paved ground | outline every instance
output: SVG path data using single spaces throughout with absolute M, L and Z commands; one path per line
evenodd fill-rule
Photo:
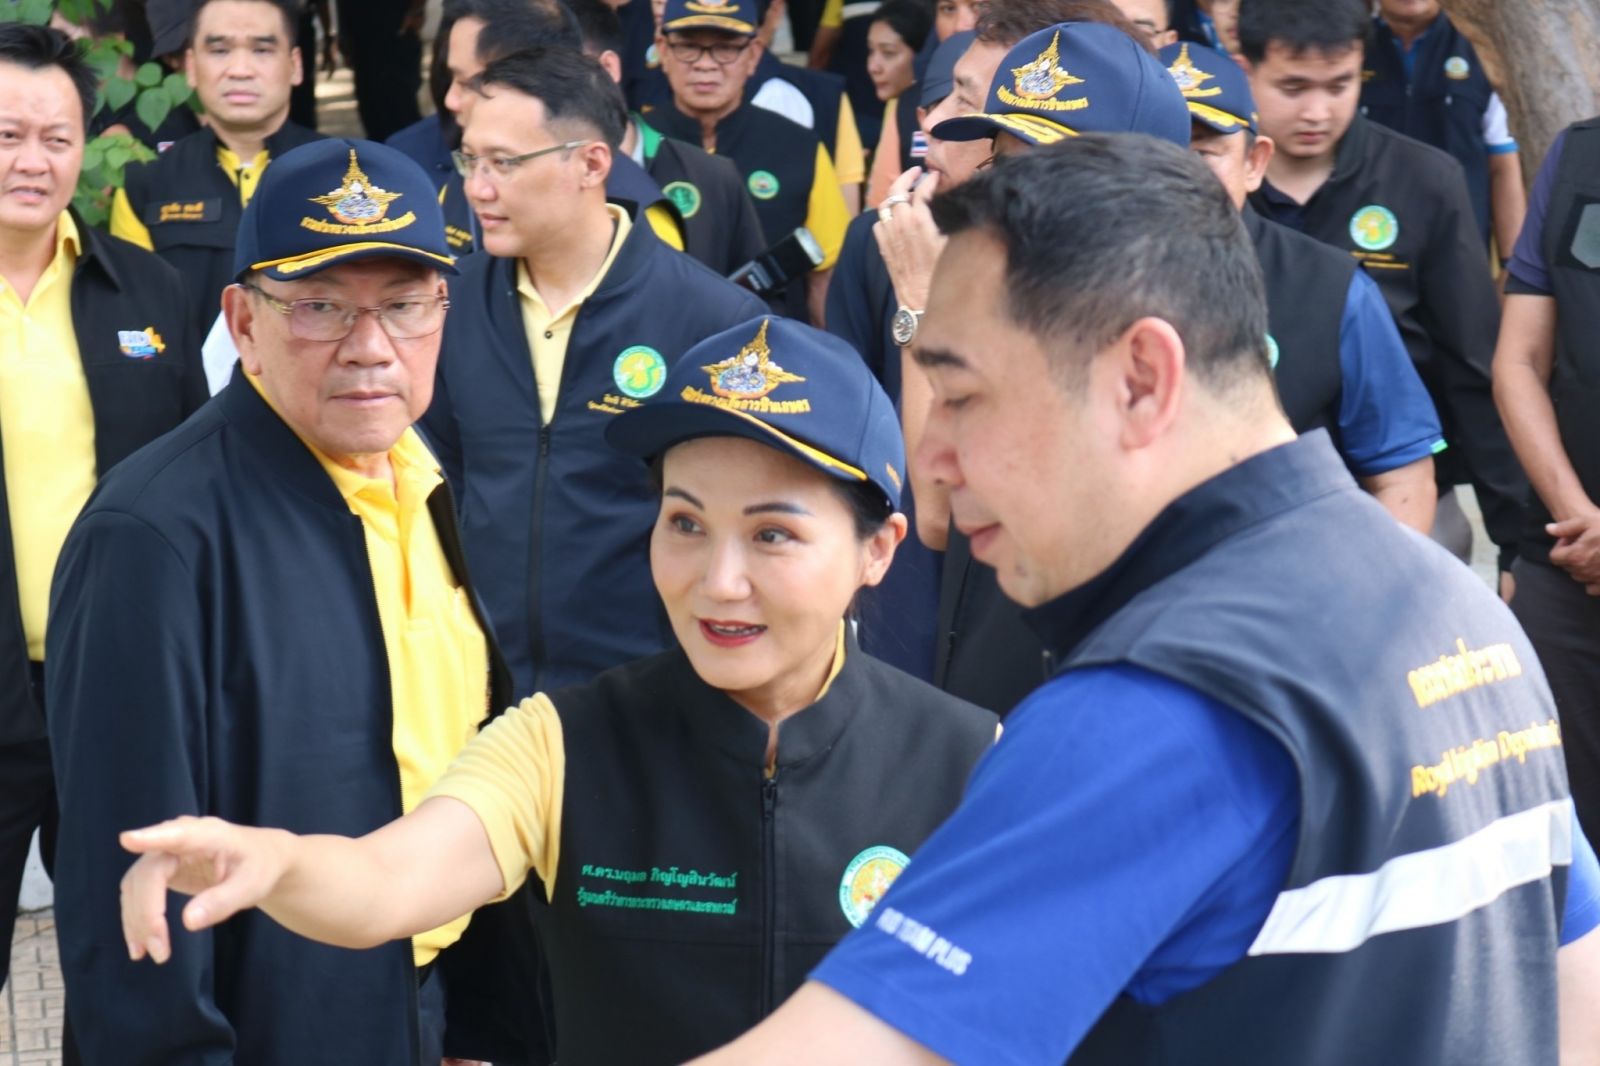
M 54 919 L 50 910 L 19 916 L 12 948 L 9 980 L 0 996 L 0 1066 L 44 1065 L 59 1066 L 63 1004 L 62 983 L 58 967 Z

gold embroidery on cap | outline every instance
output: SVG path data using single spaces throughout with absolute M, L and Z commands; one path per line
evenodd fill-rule
M 1059 65 L 1059 41 L 1060 33 L 1058 29 L 1047 48 L 1032 62 L 1011 70 L 1014 77 L 1015 92 L 1001 85 L 996 94 L 1006 104 L 1042 110 L 1078 110 L 1090 105 L 1086 97 L 1063 100 L 1055 99 L 1066 86 L 1082 84 L 1083 80 L 1072 75 Z
M 351 148 L 349 166 L 339 187 L 322 196 L 309 197 L 309 201 L 325 208 L 336 222 L 331 223 L 315 218 L 303 217 L 299 226 L 314 232 L 345 235 L 390 232 L 407 227 L 416 220 L 414 213 L 409 211 L 397 218 L 385 219 L 392 203 L 404 194 L 390 192 L 372 183 L 359 167 L 355 150 Z

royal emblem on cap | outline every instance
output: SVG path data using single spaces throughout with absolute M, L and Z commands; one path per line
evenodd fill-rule
M 308 217 L 301 220 L 301 227 L 318 232 L 352 235 L 391 231 L 403 228 L 415 221 L 415 215 L 409 211 L 397 218 L 386 219 L 391 204 L 400 198 L 402 194 L 390 192 L 372 183 L 360 168 L 355 149 L 350 149 L 349 164 L 340 186 L 324 195 L 309 197 L 310 202 L 322 206 L 335 221 L 331 223 Z
M 721 362 L 702 367 L 710 376 L 712 392 L 724 398 L 740 400 L 758 399 L 767 396 L 780 385 L 805 381 L 803 377 L 788 372 L 772 360 L 767 341 L 769 319 L 763 319 L 758 334 L 735 355 Z
M 735 3 L 725 2 L 709 4 L 697 2 L 697 0 L 689 0 L 684 6 L 686 10 L 694 13 L 701 14 L 728 17 L 737 17 L 740 13 L 738 7 Z
M 1076 110 L 1089 106 L 1087 98 L 1060 100 L 1054 98 L 1067 86 L 1082 84 L 1083 80 L 1072 75 L 1060 65 L 1059 46 L 1060 31 L 1057 30 L 1047 48 L 1032 62 L 1010 70 L 1014 77 L 1015 91 L 1002 86 L 996 93 L 1004 103 L 1028 108 L 1048 110 Z
M 841 910 L 852 926 L 859 928 L 873 909 L 908 865 L 910 860 L 903 852 L 890 846 L 880 845 L 863 850 L 846 867 L 839 886 L 839 902 Z
M 1220 86 L 1207 89 L 1202 88 L 1205 82 L 1213 80 L 1216 76 L 1202 70 L 1194 64 L 1190 56 L 1188 44 L 1184 43 L 1176 60 L 1168 70 L 1186 98 L 1205 98 L 1217 96 L 1223 91 Z

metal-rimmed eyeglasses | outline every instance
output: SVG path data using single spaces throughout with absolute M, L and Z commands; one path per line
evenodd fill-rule
M 260 296 L 271 307 L 288 318 L 290 334 L 302 340 L 326 342 L 343 340 L 352 332 L 361 314 L 372 313 L 385 333 L 394 340 L 418 339 L 432 335 L 441 329 L 449 306 L 448 297 L 437 293 L 425 295 L 405 295 L 394 297 L 375 307 L 363 307 L 349 301 L 326 297 L 306 298 L 287 301 L 277 298 L 249 281 L 241 286 Z
M 752 43 L 753 38 L 746 38 L 736 41 L 719 41 L 713 44 L 705 45 L 683 40 L 667 39 L 667 48 L 676 60 L 685 64 L 692 64 L 698 62 L 702 55 L 709 54 L 717 64 L 725 66 L 734 62 Z
M 502 179 L 511 177 L 522 164 L 548 154 L 575 149 L 592 142 L 588 140 L 574 140 L 515 156 L 478 156 L 459 150 L 452 151 L 451 156 L 458 174 L 464 178 L 470 178 L 481 165 L 486 165 L 492 177 Z

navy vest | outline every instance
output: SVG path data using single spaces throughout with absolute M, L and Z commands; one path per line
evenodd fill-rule
M 1242 216 L 1262 267 L 1269 309 L 1269 332 L 1278 355 L 1273 374 L 1281 402 L 1295 430 L 1300 433 L 1322 427 L 1337 435 L 1342 388 L 1341 326 L 1350 286 L 1356 268 L 1355 260 L 1313 239 L 1263 218 L 1246 204 Z
M 1490 202 L 1488 155 L 1483 138 L 1483 122 L 1494 90 L 1470 41 L 1442 13 L 1416 43 L 1411 78 L 1407 78 L 1399 40 L 1383 20 L 1375 20 L 1374 37 L 1367 51 L 1360 102 L 1364 114 L 1379 123 L 1449 153 L 1462 164 L 1479 229 L 1486 242 L 1489 236 Z
M 1568 128 L 1549 201 L 1541 245 L 1557 307 L 1556 355 L 1549 387 L 1563 446 L 1590 499 L 1600 498 L 1600 362 L 1600 226 L 1600 119 L 1590 119 Z M 1523 550 L 1532 558 L 1546 560 L 1553 543 L 1543 528 L 1553 518 L 1536 493 L 1531 493 Z
M 1573 822 L 1553 702 L 1532 649 L 1509 612 L 1481 581 L 1438 547 L 1399 525 L 1355 485 L 1322 434 L 1314 434 L 1245 461 L 1173 502 L 1106 573 L 1030 616 L 1066 670 L 1124 662 L 1179 681 L 1235 709 L 1281 742 L 1298 765 L 1304 815 L 1289 878 L 1247 956 L 1207 984 L 1154 1008 L 1119 998 L 1071 1060 L 1075 1064 L 1207 1063 L 1339 1066 L 1352 1063 L 1481 1064 L 1556 1063 L 1556 953 Z
M 730 1040 L 759 1021 L 797 989 L 830 948 L 861 921 L 906 859 L 957 805 L 971 768 L 994 740 L 995 718 L 850 648 L 840 672 L 819 701 L 780 725 L 775 774 L 764 774 L 767 725 L 697 677 L 681 650 L 620 667 L 585 685 L 551 695 L 562 722 L 567 769 L 554 900 L 547 903 L 542 884 L 529 893 L 554 989 L 556 1047 L 561 1065 L 681 1063 Z

